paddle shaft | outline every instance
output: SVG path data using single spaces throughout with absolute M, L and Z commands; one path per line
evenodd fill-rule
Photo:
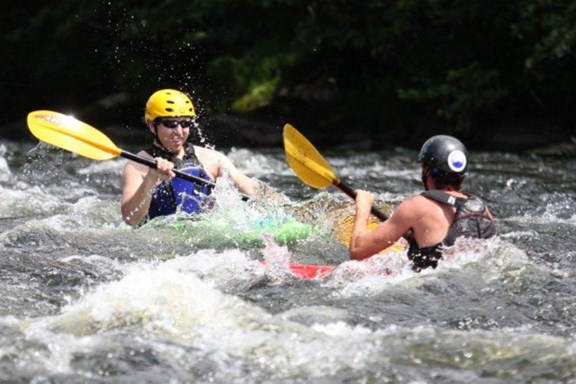
M 306 184 L 317 189 L 324 189 L 332 184 L 353 199 L 357 196 L 353 189 L 341 182 L 334 172 L 329 164 L 309 140 L 290 124 L 285 124 L 283 132 L 284 145 L 286 156 L 288 163 L 297 176 L 301 180 Z M 388 219 L 387 215 L 378 210 L 375 206 L 371 206 L 371 213 L 383 222 Z
M 32 134 L 40 140 L 55 146 L 94 160 L 107 160 L 119 156 L 129 159 L 157 170 L 157 161 L 125 151 L 118 147 L 105 135 L 95 128 L 70 116 L 57 112 L 40 110 L 28 114 L 27 123 Z M 175 169 L 173 171 L 177 177 L 192 182 L 204 185 L 211 189 L 217 185 L 213 182 Z M 248 200 L 249 196 L 242 194 L 242 200 Z
M 122 150 L 121 149 L 120 156 L 147 166 L 156 170 L 157 166 L 156 161 Z M 217 185 L 213 182 L 209 181 L 202 178 L 191 175 L 175 169 L 173 171 L 177 177 L 184 179 L 188 181 L 200 183 L 212 189 Z M 245 201 L 249 199 L 249 196 L 242 194 L 242 200 Z
M 334 180 L 333 185 L 335 186 L 343 192 L 353 199 L 357 198 L 356 197 L 356 193 L 352 188 L 345 184 L 340 181 Z M 388 219 L 387 215 L 386 215 L 375 207 L 376 206 L 372 206 L 371 209 L 371 213 L 375 216 L 382 221 L 384 221 Z

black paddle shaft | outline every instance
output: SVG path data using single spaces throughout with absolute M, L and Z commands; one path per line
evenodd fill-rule
M 156 161 L 128 152 L 121 150 L 120 156 L 134 161 L 147 166 L 151 168 L 156 169 L 157 165 Z M 202 178 L 185 173 L 178 170 L 173 170 L 177 177 L 181 178 L 188 181 L 195 182 L 202 184 L 212 189 L 217 185 L 213 182 L 209 181 Z M 249 199 L 249 196 L 243 194 L 241 199 L 245 201 Z
M 353 199 L 357 198 L 356 197 L 356 192 L 351 188 L 347 185 L 341 182 L 333 184 L 339 189 Z M 384 221 L 388 219 L 388 218 L 389 217 L 379 210 L 374 206 L 372 206 L 371 209 L 371 213 L 375 216 L 382 221 Z

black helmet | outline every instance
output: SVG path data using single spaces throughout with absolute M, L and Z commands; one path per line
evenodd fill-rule
M 468 161 L 467 160 L 468 154 L 464 145 L 457 139 L 451 136 L 445 135 L 436 135 L 427 140 L 422 147 L 417 160 L 430 167 L 433 172 L 438 171 L 460 175 L 464 175 L 467 170 Z

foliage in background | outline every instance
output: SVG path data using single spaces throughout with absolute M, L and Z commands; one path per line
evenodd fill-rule
M 406 139 L 410 130 L 422 136 L 437 128 L 467 136 L 500 120 L 515 118 L 538 118 L 573 127 L 574 85 L 576 81 L 576 0 L 515 0 L 488 3 L 482 0 L 266 0 L 114 1 L 88 0 L 38 1 L 24 0 L 8 10 L 2 37 L 5 55 L 10 51 L 10 65 L 1 71 L 5 86 L 0 96 L 10 112 L 18 113 L 59 103 L 58 107 L 75 108 L 114 93 L 126 93 L 139 103 L 157 88 L 178 87 L 191 93 L 203 113 L 237 113 L 273 119 L 284 116 L 313 120 L 318 127 L 352 127 L 377 139 Z

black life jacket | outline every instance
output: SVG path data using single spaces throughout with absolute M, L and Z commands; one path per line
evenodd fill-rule
M 458 237 L 465 237 L 481 239 L 487 239 L 497 234 L 497 229 L 495 223 L 488 213 L 487 207 L 482 200 L 477 197 L 469 195 L 468 198 L 463 198 L 455 197 L 445 192 L 438 190 L 423 191 L 421 195 L 427 198 L 446 205 L 452 206 L 457 208 L 454 216 L 453 222 L 450 227 L 447 235 L 443 241 L 433 246 L 420 248 L 412 235 L 408 236 L 409 249 L 408 250 L 408 257 L 413 263 L 412 267 L 416 272 L 428 267 L 436 268 L 438 260 L 442 258 L 442 248 L 445 246 L 452 246 Z

